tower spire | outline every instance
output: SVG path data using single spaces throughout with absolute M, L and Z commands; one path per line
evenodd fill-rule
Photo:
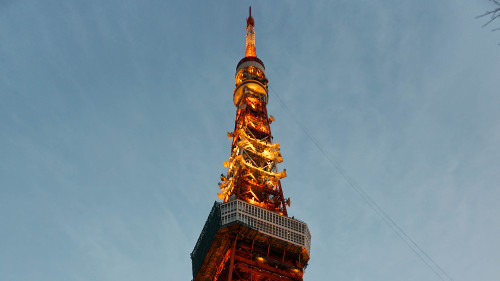
M 251 6 L 249 6 L 249 16 L 247 19 L 247 25 L 246 32 L 247 30 L 246 41 L 246 46 L 245 57 L 256 57 L 255 36 L 254 26 L 255 26 L 254 20 L 251 14 Z

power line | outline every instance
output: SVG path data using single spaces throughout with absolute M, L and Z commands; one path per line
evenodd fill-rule
M 444 276 L 449 280 L 454 281 L 445 270 L 436 262 L 400 227 L 376 202 L 358 185 L 356 181 L 349 176 L 347 174 L 341 165 L 329 152 L 325 150 L 320 142 L 310 134 L 303 124 L 299 120 L 276 92 L 270 88 L 269 88 L 278 99 L 281 105 L 288 113 L 294 121 L 325 157 L 345 180 L 352 189 L 357 192 L 370 207 L 397 235 L 428 268 L 431 269 L 438 278 L 445 281 Z

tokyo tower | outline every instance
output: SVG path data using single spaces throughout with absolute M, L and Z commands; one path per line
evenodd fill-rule
M 284 198 L 281 181 L 286 175 L 285 171 L 279 171 L 277 165 L 283 161 L 278 143 L 273 143 L 270 126 L 274 118 L 267 113 L 268 93 L 268 81 L 266 77 L 264 64 L 256 55 L 254 23 L 250 6 L 249 15 L 246 21 L 246 44 L 245 57 L 236 65 L 235 86 L 233 101 L 236 108 L 235 129 L 227 135 L 232 141 L 230 158 L 223 163 L 228 172 L 220 177 L 218 198 L 223 202 L 215 202 L 191 255 L 193 276 L 193 281 L 234 281 L 238 280 L 269 281 L 285 280 L 290 281 L 301 281 L 309 260 L 311 237 L 307 224 L 297 219 L 288 217 L 287 208 L 290 204 L 290 199 Z

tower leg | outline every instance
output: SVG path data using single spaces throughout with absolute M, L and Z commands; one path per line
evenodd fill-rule
M 231 251 L 230 263 L 228 275 L 228 281 L 232 281 L 232 276 L 234 268 L 234 260 L 235 254 L 236 244 L 238 237 L 237 235 L 236 237 L 233 244 Z

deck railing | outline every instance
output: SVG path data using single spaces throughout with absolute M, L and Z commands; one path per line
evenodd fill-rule
M 309 253 L 310 251 L 311 235 L 306 223 L 300 221 L 289 217 L 283 216 L 263 208 L 246 202 L 241 200 L 233 200 L 220 205 L 221 219 L 221 227 L 230 223 L 238 221 L 243 223 L 261 232 L 274 237 L 306 248 Z

